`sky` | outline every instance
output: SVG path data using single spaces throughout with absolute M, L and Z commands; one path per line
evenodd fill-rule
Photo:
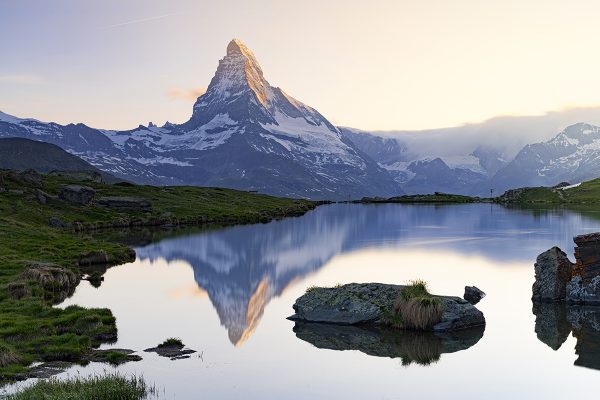
M 195 98 L 207 87 L 231 38 L 239 38 L 255 53 L 269 82 L 316 109 L 336 124 L 367 130 L 416 130 L 457 126 L 506 115 L 537 115 L 566 108 L 600 106 L 600 52 L 598 48 L 599 1 L 585 0 L 556 1 L 552 0 L 423 0 L 419 1 L 385 0 L 272 1 L 124 0 L 81 1 L 77 0 L 0 0 L 0 110 L 13 115 L 63 123 L 82 122 L 101 129 L 130 129 L 146 123 L 183 122 L 189 118 Z

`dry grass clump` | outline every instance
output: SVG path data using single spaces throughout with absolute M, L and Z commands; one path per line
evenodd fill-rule
M 421 280 L 411 281 L 409 285 L 402 289 L 394 304 L 394 313 L 397 319 L 401 319 L 403 328 L 422 330 L 427 330 L 432 328 L 441 319 L 444 309 L 439 299 L 435 298 L 429 293 L 426 282 Z
M 0 342 L 0 367 L 4 367 L 21 362 L 21 358 L 14 350 L 14 349 L 4 342 Z

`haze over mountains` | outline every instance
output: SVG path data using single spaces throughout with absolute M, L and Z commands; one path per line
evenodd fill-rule
M 597 127 L 583 123 L 564 128 L 573 123 L 594 120 L 598 109 L 575 109 L 534 117 L 500 117 L 479 124 L 417 132 L 366 132 L 350 128 L 337 128 L 316 110 L 291 97 L 280 88 L 269 85 L 256 58 L 244 44 L 234 39 L 230 43 L 206 92 L 196 100 L 190 120 L 182 124 L 167 123 L 161 127 L 151 124 L 127 131 L 93 129 L 83 124 L 64 125 L 14 117 L 0 112 L 0 137 L 21 137 L 55 144 L 102 170 L 124 179 L 147 184 L 221 186 L 282 196 L 337 200 L 373 196 L 388 197 L 402 194 L 431 193 L 436 191 L 487 196 L 491 187 L 498 194 L 511 187 L 554 184 L 564 181 L 575 183 L 600 176 L 600 133 Z

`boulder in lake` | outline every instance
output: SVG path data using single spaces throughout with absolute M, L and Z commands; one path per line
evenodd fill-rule
M 92 187 L 77 185 L 63 185 L 59 193 L 59 198 L 64 201 L 77 204 L 85 205 L 89 205 L 92 201 L 95 195 L 95 191 Z
M 535 281 L 532 288 L 533 292 L 532 300 L 538 302 L 551 302 L 564 301 L 566 297 L 566 285 L 570 280 L 572 275 L 573 265 L 565 253 L 559 247 L 554 247 L 538 255 L 535 265 Z
M 315 322 L 345 325 L 360 325 L 364 324 L 385 325 L 390 315 L 394 314 L 394 304 L 405 286 L 379 283 L 352 283 L 346 285 L 330 288 L 310 288 L 304 295 L 297 299 L 293 307 L 296 313 L 288 318 L 295 321 Z M 442 312 L 439 321 L 432 326 L 431 330 L 440 332 L 464 329 L 485 325 L 485 319 L 482 312 L 462 298 L 445 296 L 433 296 L 441 303 Z
M 536 302 L 566 302 L 572 304 L 589 304 L 600 305 L 600 233 L 591 233 L 574 237 L 575 247 L 575 264 L 571 263 L 564 252 L 555 247 L 539 255 L 535 267 L 535 279 L 532 300 Z
M 470 303 L 474 305 L 481 301 L 486 295 L 485 292 L 484 292 L 475 286 L 465 286 L 465 291 L 463 297 L 466 300 Z

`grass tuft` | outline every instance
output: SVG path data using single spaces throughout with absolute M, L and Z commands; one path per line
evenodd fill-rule
M 427 282 L 420 280 L 414 280 L 401 290 L 394 304 L 393 311 L 387 319 L 387 323 L 391 326 L 398 328 L 422 330 L 428 330 L 441 320 L 444 309 L 439 299 L 431 295 L 428 290 Z
M 307 288 L 305 292 L 306 293 L 310 293 L 316 290 L 317 288 L 318 290 L 318 287 L 314 285 L 308 287 Z

